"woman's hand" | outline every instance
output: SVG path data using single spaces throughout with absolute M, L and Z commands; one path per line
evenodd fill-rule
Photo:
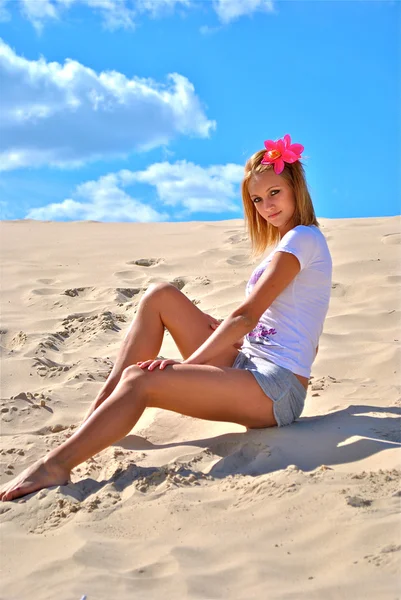
M 161 370 L 170 365 L 177 364 L 182 364 L 182 361 L 171 359 L 152 359 L 154 360 L 140 361 L 135 363 L 142 368 L 151 371 L 158 367 Z M 210 327 L 214 330 L 222 323 L 224 319 L 217 319 L 205 313 L 209 320 Z M 234 344 L 234 348 L 241 349 L 243 342 L 243 337 Z
M 147 369 L 150 371 L 154 370 L 155 368 L 159 367 L 160 370 L 163 370 L 166 366 L 174 364 L 182 364 L 181 361 L 176 360 L 172 359 L 152 359 L 154 360 L 140 361 L 136 363 L 139 367 L 143 369 Z
M 225 320 L 223 319 L 217 319 L 205 313 L 208 318 L 210 321 L 210 327 L 214 330 Z M 240 350 L 243 344 L 244 337 L 241 337 L 234 345 L 234 347 Z
M 224 319 L 217 319 L 206 313 L 205 314 L 207 317 L 208 318 L 210 327 L 214 330 L 222 323 Z

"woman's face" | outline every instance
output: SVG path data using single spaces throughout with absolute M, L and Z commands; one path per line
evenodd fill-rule
M 262 218 L 279 230 L 281 238 L 290 230 L 295 226 L 293 219 L 296 206 L 293 192 L 288 182 L 282 177 L 276 174 L 272 168 L 261 173 L 253 175 L 250 179 L 248 186 L 248 190 L 252 201 L 256 209 Z

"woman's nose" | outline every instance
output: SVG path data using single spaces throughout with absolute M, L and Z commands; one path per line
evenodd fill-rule
M 268 199 L 264 199 L 263 202 L 263 206 L 265 210 L 269 211 L 274 209 L 275 207 L 275 203 L 271 200 Z

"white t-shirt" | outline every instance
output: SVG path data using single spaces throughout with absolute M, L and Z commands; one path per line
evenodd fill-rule
M 314 225 L 309 226 L 299 225 L 286 233 L 273 250 L 254 271 L 246 287 L 246 296 L 248 296 L 277 251 L 284 251 L 295 255 L 299 260 L 301 269 L 293 280 L 262 315 L 257 325 L 244 339 L 242 349 L 246 354 L 269 359 L 276 364 L 286 368 L 299 375 L 310 378 L 311 368 L 316 356 L 316 350 L 329 306 L 332 282 L 332 258 L 325 237 L 318 227 Z

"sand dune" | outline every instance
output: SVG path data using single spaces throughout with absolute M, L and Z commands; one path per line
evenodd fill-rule
M 400 247 L 400 217 L 357 219 L 319 219 L 333 258 L 332 297 L 310 382 L 305 409 L 299 421 L 288 427 L 249 431 L 236 424 L 204 421 L 156 409 L 147 409 L 129 436 L 74 469 L 71 484 L 40 491 L 17 501 L 0 503 L 3 576 L 0 597 L 5 600 L 67 600 L 156 599 L 290 599 L 397 599 L 401 594 L 400 476 L 401 472 Z M 243 221 L 144 224 L 83 222 L 58 223 L 27 220 L 2 222 L 1 321 L 1 423 L 0 480 L 3 484 L 74 432 L 110 371 L 123 338 L 144 292 L 151 283 L 170 281 L 205 312 L 222 319 L 242 301 L 246 283 L 257 261 L 251 261 Z M 167 332 L 160 354 L 172 358 L 180 357 L 171 335 Z

